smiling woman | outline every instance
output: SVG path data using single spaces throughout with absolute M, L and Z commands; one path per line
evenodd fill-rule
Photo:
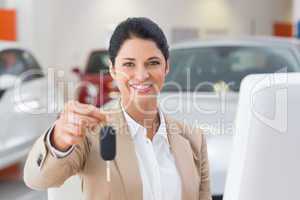
M 148 112 L 148 116 L 155 119 L 157 103 L 156 98 L 164 83 L 165 77 L 169 70 L 169 66 L 161 51 L 157 48 L 154 42 L 147 40 L 136 38 L 126 40 L 123 45 L 119 52 L 119 53 L 115 60 L 115 65 L 112 65 L 111 70 L 112 74 L 116 81 L 119 89 L 120 89 L 122 104 L 126 109 L 133 110 L 139 109 L 139 112 L 133 112 L 132 115 L 143 115 L 146 110 L 155 112 Z M 140 116 L 135 116 L 139 119 L 144 119 Z
M 206 142 L 201 130 L 191 128 L 186 125 L 171 118 L 160 110 L 157 100 L 157 96 L 163 87 L 166 76 L 170 70 L 168 44 L 164 34 L 158 25 L 146 18 L 129 18 L 118 25 L 111 38 L 109 50 L 110 60 L 110 72 L 117 85 L 121 95 L 120 100 L 113 106 L 100 110 L 93 106 L 71 101 L 66 104 L 63 112 L 50 129 L 38 139 L 30 153 L 26 162 L 24 178 L 27 185 L 36 189 L 43 189 L 62 185 L 69 177 L 76 174 L 81 177 L 83 194 L 85 199 L 114 199 L 159 200 L 168 199 L 177 200 L 181 199 L 188 200 L 211 200 Z M 116 157 L 110 166 L 111 180 L 106 178 L 106 163 L 99 155 L 99 129 L 104 125 L 112 126 L 116 131 L 117 148 Z

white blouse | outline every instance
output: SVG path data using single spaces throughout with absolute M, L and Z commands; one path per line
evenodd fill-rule
M 143 200 L 181 200 L 181 179 L 176 167 L 174 158 L 171 153 L 167 135 L 165 120 L 163 114 L 159 111 L 160 119 L 160 125 L 158 130 L 154 136 L 151 143 L 151 140 L 147 138 L 147 132 L 145 128 L 139 124 L 133 119 L 123 110 L 127 123 L 129 127 L 129 131 L 133 139 L 136 153 L 138 161 L 139 169 L 142 180 L 143 188 Z

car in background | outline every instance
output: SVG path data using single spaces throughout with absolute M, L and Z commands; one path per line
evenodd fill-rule
M 8 42 L 0 41 L 0 120 L 1 124 L 0 133 L 0 172 L 14 165 L 22 160 L 27 154 L 31 148 L 34 142 L 51 124 L 55 120 L 57 113 L 52 113 L 48 110 L 49 98 L 48 91 L 50 91 L 47 79 L 35 57 L 30 52 L 14 42 Z
M 116 86 L 115 86 L 112 78 L 109 73 L 109 58 L 108 51 L 103 49 L 95 50 L 91 52 L 87 60 L 87 63 L 83 72 L 82 73 L 78 67 L 73 68 L 73 72 L 79 76 L 80 81 L 80 87 L 77 88 L 77 98 L 81 103 L 92 104 L 98 107 L 102 106 L 102 105 L 111 100 L 111 96 L 115 92 L 117 92 Z
M 240 85 L 243 78 L 250 74 L 273 73 L 291 73 L 300 71 L 300 44 L 299 40 L 270 37 L 265 38 L 261 37 L 248 37 L 250 38 L 231 39 L 204 40 L 185 42 L 171 46 L 170 57 L 171 69 L 167 76 L 165 85 L 159 97 L 160 108 L 166 113 L 181 121 L 185 122 L 195 128 L 202 128 L 207 140 L 213 198 L 216 199 L 222 199 L 224 188 L 227 169 L 229 163 L 234 131 L 234 122 L 238 102 Z

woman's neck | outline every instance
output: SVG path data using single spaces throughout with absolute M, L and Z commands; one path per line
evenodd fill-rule
M 141 103 L 135 102 L 125 102 L 121 100 L 121 104 L 124 109 L 130 116 L 132 118 L 139 124 L 147 129 L 147 134 L 148 138 L 152 140 L 152 139 L 156 132 L 158 128 L 160 123 L 159 114 L 157 106 L 157 101 L 145 101 Z

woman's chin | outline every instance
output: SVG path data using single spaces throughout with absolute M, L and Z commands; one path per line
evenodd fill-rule
M 152 101 L 156 101 L 158 96 L 156 92 L 153 90 L 145 92 L 140 92 L 131 88 L 130 87 L 129 93 L 126 94 L 128 95 L 123 95 L 123 99 L 125 100 L 126 98 L 126 102 L 130 104 L 133 103 L 143 104 L 148 103 Z
M 154 93 L 151 93 L 147 94 L 134 94 L 133 98 L 132 99 L 134 102 L 142 104 L 140 103 L 149 103 L 151 101 L 156 101 L 157 99 L 157 95 Z

